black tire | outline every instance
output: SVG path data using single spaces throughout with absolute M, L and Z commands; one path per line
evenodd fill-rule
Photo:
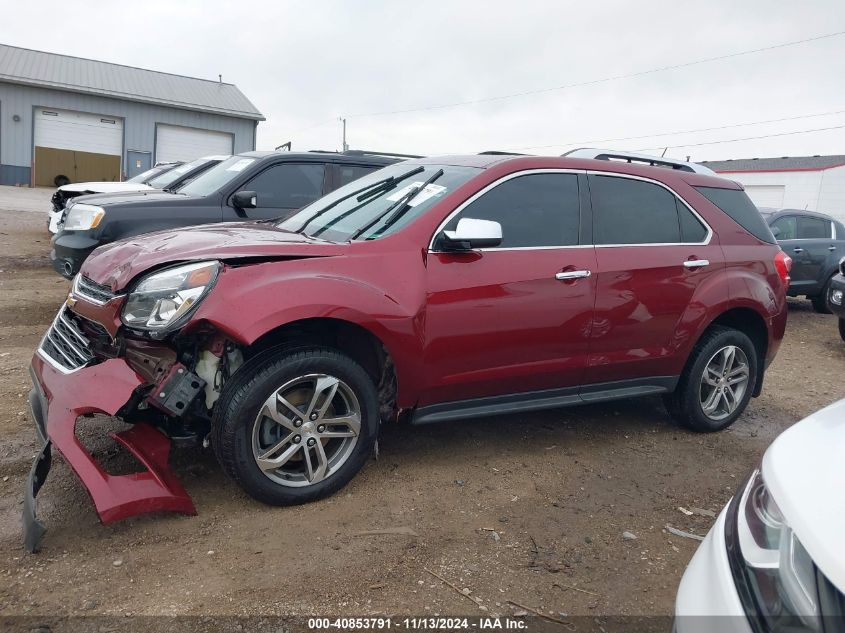
M 759 361 L 756 348 L 748 336 L 736 329 L 720 326 L 713 326 L 708 329 L 695 346 L 674 392 L 664 396 L 664 402 L 671 417 L 682 426 L 697 432 L 714 432 L 728 427 L 741 415 L 751 398 L 757 378 Z M 741 348 L 748 361 L 748 382 L 736 409 L 728 416 L 718 420 L 711 419 L 704 411 L 701 401 L 701 383 L 703 374 L 708 363 L 719 350 L 731 345 Z
M 842 340 L 845 341 L 845 318 L 840 318 L 839 317 L 838 322 L 839 333 Z
M 251 496 L 257 500 L 270 505 L 293 505 L 309 502 L 331 495 L 349 482 L 362 467 L 372 453 L 378 430 L 378 404 L 376 387 L 367 372 L 352 359 L 332 349 L 320 347 L 292 349 L 273 348 L 258 355 L 242 366 L 225 386 L 216 406 L 212 422 L 211 440 L 218 460 L 227 474 Z M 319 482 L 298 487 L 289 487 L 275 482 L 260 469 L 253 452 L 252 429 L 264 401 L 278 388 L 289 381 L 310 374 L 325 374 L 339 378 L 353 391 L 360 408 L 360 432 L 351 453 L 341 465 Z
M 827 300 L 829 294 L 831 282 L 833 277 L 831 276 L 827 281 L 823 287 L 821 294 L 816 296 L 810 297 L 814 311 L 820 314 L 831 314 L 832 312 L 829 307 Z
M 54 178 L 54 184 L 59 187 L 70 184 L 70 179 L 63 175 L 59 175 Z

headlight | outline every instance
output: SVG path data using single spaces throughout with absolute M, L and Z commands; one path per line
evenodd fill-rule
M 220 264 L 216 261 L 207 261 L 170 268 L 144 277 L 132 290 L 122 310 L 122 322 L 132 328 L 154 331 L 161 331 L 171 328 L 186 318 L 199 303 L 213 285 L 218 275 Z
M 68 211 L 65 218 L 63 228 L 66 230 L 89 230 L 98 226 L 105 214 L 105 210 L 100 207 L 83 203 L 79 203 L 72 206 Z
M 815 565 L 786 522 L 783 515 L 766 487 L 760 471 L 755 469 L 740 497 L 732 502 L 725 530 L 731 566 L 739 595 L 752 604 L 745 604 L 751 622 L 762 626 L 751 627 L 776 633 L 788 631 L 795 633 L 820 631 Z

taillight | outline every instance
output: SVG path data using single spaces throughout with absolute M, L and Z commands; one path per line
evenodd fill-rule
M 786 253 L 781 250 L 776 255 L 774 259 L 774 264 L 778 274 L 785 288 L 788 288 L 791 279 L 789 274 L 792 266 L 792 258 L 787 255 Z

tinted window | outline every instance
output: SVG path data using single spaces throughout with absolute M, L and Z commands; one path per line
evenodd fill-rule
M 772 230 L 773 229 L 777 228 L 779 231 L 775 238 L 779 240 L 791 240 L 797 238 L 797 221 L 795 216 L 783 216 L 771 223 Z
M 681 232 L 681 241 L 685 243 L 699 243 L 705 240 L 707 233 L 707 229 L 689 209 L 686 205 L 676 199 L 676 204 L 679 216 Z
M 246 183 L 241 189 L 257 192 L 257 208 L 300 208 L 318 199 L 322 194 L 323 181 L 325 168 L 324 164 L 306 164 L 282 163 L 268 168 Z
M 337 165 L 339 182 L 337 186 L 343 186 L 357 179 L 378 169 L 380 167 L 372 166 L 344 165 Z
M 510 179 L 495 187 L 471 203 L 449 222 L 445 229 L 454 230 L 460 218 L 473 218 L 499 222 L 502 227 L 502 248 L 575 245 L 579 242 L 580 210 L 577 174 L 529 174 Z
M 681 241 L 678 214 L 674 195 L 661 186 L 651 183 L 625 178 L 605 176 L 590 176 L 590 191 L 593 204 L 594 226 L 594 243 L 599 244 L 634 244 L 657 243 L 677 243 Z
M 831 234 L 831 226 L 829 221 L 824 219 L 806 216 L 800 216 L 798 219 L 798 235 L 799 239 L 821 239 L 830 238 Z
M 697 187 L 695 188 L 712 203 L 723 211 L 747 231 L 759 239 L 769 243 L 777 243 L 767 225 L 758 210 L 744 191 L 740 190 L 709 187 Z

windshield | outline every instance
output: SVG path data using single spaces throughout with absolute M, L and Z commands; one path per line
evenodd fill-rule
M 156 176 L 172 169 L 175 165 L 168 164 L 153 167 L 127 180 L 126 182 L 143 184 Z
M 147 184 L 156 189 L 167 189 L 175 182 L 183 177 L 188 173 L 203 166 L 210 162 L 209 159 L 201 158 L 187 163 L 183 164 L 157 176 L 148 181 Z
M 396 232 L 422 214 L 440 199 L 482 171 L 478 168 L 442 165 L 419 165 L 403 162 L 379 170 L 352 182 L 323 197 L 277 225 L 281 229 L 331 241 L 347 241 L 353 239 L 374 239 Z
M 206 196 L 215 192 L 236 178 L 246 169 L 255 163 L 257 159 L 239 156 L 232 156 L 203 173 L 194 180 L 179 189 L 179 193 L 190 196 Z

